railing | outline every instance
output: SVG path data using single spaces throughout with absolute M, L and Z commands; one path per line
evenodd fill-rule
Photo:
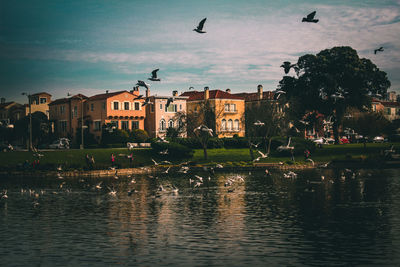
M 224 113 L 234 114 L 238 112 L 238 110 L 224 110 Z
M 220 132 L 240 132 L 241 130 L 241 128 L 236 128 L 232 129 L 220 129 Z

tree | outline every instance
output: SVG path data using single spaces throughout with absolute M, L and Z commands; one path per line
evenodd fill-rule
M 279 83 L 280 89 L 286 92 L 291 108 L 291 114 L 299 118 L 308 112 L 315 110 L 323 114 L 327 117 L 332 115 L 333 121 L 333 130 L 336 142 L 338 144 L 339 136 L 339 127 L 342 123 L 345 110 L 349 107 L 354 107 L 363 110 L 367 110 L 370 106 L 372 95 L 386 95 L 387 89 L 391 86 L 386 74 L 368 59 L 359 58 L 356 51 L 350 47 L 335 47 L 333 48 L 324 50 L 315 55 L 309 54 L 299 57 L 296 68 L 297 77 L 284 76 Z
M 38 146 L 39 144 L 50 143 L 50 133 L 49 128 L 50 130 L 49 122 L 47 116 L 42 112 L 39 111 L 32 113 L 32 139 L 34 146 Z M 25 142 L 29 137 L 29 116 L 25 116 L 19 120 L 15 123 L 15 136 L 18 138 L 22 138 Z
M 283 102 L 279 102 L 274 100 L 267 100 L 262 102 L 260 101 L 256 102 L 251 105 L 246 106 L 246 134 L 248 139 L 250 156 L 252 160 L 254 159 L 252 142 L 253 142 L 258 138 L 264 139 L 265 149 L 267 156 L 270 152 L 271 144 L 272 139 L 271 138 L 281 132 L 286 132 L 287 128 L 287 122 L 285 118 L 285 114 L 284 109 L 286 108 Z

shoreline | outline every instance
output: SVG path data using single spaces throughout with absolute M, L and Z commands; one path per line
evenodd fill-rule
M 59 173 L 64 177 L 109 177 L 114 176 L 117 171 L 117 175 L 121 175 L 150 174 L 163 173 L 167 167 L 171 167 L 171 173 L 176 172 L 180 167 L 176 165 L 174 166 L 151 166 L 131 168 L 126 168 L 111 170 L 113 169 L 93 170 L 83 170 L 61 171 L 50 170 L 46 171 L 0 171 L 0 175 L 8 175 L 24 177 L 26 176 L 45 177 L 57 177 Z M 322 168 L 332 168 L 336 167 L 351 168 L 400 168 L 400 161 L 390 161 L 380 166 L 372 166 L 369 164 L 353 164 L 355 163 L 346 164 L 343 162 L 336 162 L 327 167 L 322 167 L 328 163 L 319 163 L 314 165 L 310 164 L 297 164 L 291 165 L 275 163 L 255 164 L 252 166 L 227 166 L 220 168 L 213 167 L 215 172 L 226 171 L 258 171 L 267 169 L 270 170 L 300 170 Z M 196 165 L 189 168 L 193 171 L 206 171 L 211 168 L 208 166 L 200 166 Z

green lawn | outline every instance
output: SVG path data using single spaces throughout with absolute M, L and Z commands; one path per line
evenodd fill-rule
M 50 151 L 39 151 L 44 156 L 40 158 L 40 168 L 54 170 L 60 165 L 65 169 L 87 169 L 85 158 L 86 154 L 93 155 L 95 159 L 95 169 L 108 169 L 111 165 L 111 153 L 116 154 L 116 162 L 120 168 L 125 168 L 130 167 L 129 159 L 125 156 L 132 153 L 125 148 L 109 148 L 105 149 L 87 149 L 81 150 L 77 149 Z M 391 144 L 387 143 L 381 144 L 368 143 L 365 150 L 362 144 L 330 145 L 326 145 L 322 148 L 317 148 L 315 152 L 311 154 L 311 158 L 316 162 L 326 162 L 336 160 L 360 159 L 381 157 L 382 151 L 389 148 Z M 227 165 L 251 165 L 249 149 L 208 149 L 208 161 L 204 160 L 202 149 L 196 149 L 193 158 L 188 159 L 198 164 L 223 163 Z M 0 170 L 9 170 L 18 169 L 27 159 L 30 164 L 38 157 L 34 157 L 32 152 L 22 151 L 15 151 L 13 152 L 0 152 Z M 152 158 L 158 161 L 167 160 L 173 163 L 179 163 L 183 160 L 175 160 L 167 156 L 155 155 L 151 149 L 134 149 L 133 154 L 134 158 L 132 167 L 136 167 L 153 165 Z M 273 152 L 269 158 L 259 160 L 261 162 L 290 162 L 290 157 L 276 157 Z M 299 163 L 304 163 L 303 155 L 297 155 L 294 160 Z M 395 149 L 400 150 L 400 143 L 395 143 Z M 257 158 L 258 154 L 255 150 L 255 155 Z

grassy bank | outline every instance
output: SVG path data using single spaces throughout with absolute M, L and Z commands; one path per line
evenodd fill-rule
M 156 154 L 150 149 L 135 149 L 133 152 L 134 159 L 132 165 L 126 155 L 132 153 L 125 148 L 109 148 L 105 149 L 64 150 L 52 151 L 40 151 L 39 153 L 43 155 L 40 159 L 40 164 L 38 169 L 49 170 L 55 170 L 60 164 L 65 169 L 88 169 L 85 159 L 86 154 L 93 155 L 95 159 L 94 169 L 108 169 L 111 165 L 110 157 L 112 152 L 116 157 L 116 164 L 121 168 L 137 167 L 153 165 L 152 158 L 158 161 L 167 160 L 177 164 L 182 161 L 172 159 L 167 155 L 164 156 Z M 315 152 L 311 154 L 311 158 L 316 162 L 341 161 L 347 161 L 352 160 L 356 161 L 371 160 L 382 158 L 382 152 L 390 147 L 391 144 L 386 143 L 382 144 L 368 144 L 365 150 L 362 144 L 327 145 L 322 148 L 317 148 Z M 241 166 L 252 165 L 248 149 L 208 149 L 208 160 L 204 160 L 203 155 L 203 150 L 196 149 L 193 158 L 187 160 L 200 164 L 223 163 L 227 165 L 239 165 Z M 39 158 L 34 156 L 32 152 L 22 151 L 16 151 L 12 152 L 0 152 L 0 170 L 10 170 L 21 169 L 26 159 L 30 163 Z M 270 157 L 260 160 L 260 162 L 280 162 L 291 163 L 290 157 L 280 157 L 273 153 Z M 294 157 L 296 163 L 304 163 L 303 155 L 299 155 Z M 400 150 L 400 143 L 395 143 L 395 149 Z M 258 156 L 257 151 L 254 155 Z

